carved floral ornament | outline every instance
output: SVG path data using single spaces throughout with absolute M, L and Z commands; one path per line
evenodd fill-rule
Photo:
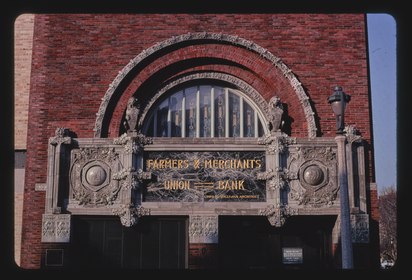
M 138 221 L 139 217 L 147 215 L 150 215 L 150 209 L 143 208 L 140 204 L 137 208 L 132 204 L 123 204 L 119 207 L 114 209 L 112 209 L 112 213 L 115 215 L 119 216 L 121 221 L 122 225 L 129 227 L 135 225 Z
M 287 79 L 294 90 L 303 108 L 308 126 L 308 138 L 315 138 L 317 129 L 314 117 L 314 113 L 311 106 L 307 95 L 300 82 L 290 69 L 277 57 L 264 48 L 251 41 L 236 36 L 219 33 L 214 33 L 203 32 L 199 33 L 189 33 L 173 37 L 158 43 L 149 48 L 144 50 L 134 58 L 120 71 L 107 90 L 103 97 L 97 115 L 94 129 L 94 137 L 101 138 L 103 118 L 106 114 L 107 107 L 115 92 L 123 80 L 130 72 L 134 68 L 145 59 L 152 55 L 156 55 L 159 51 L 174 45 L 184 42 L 192 42 L 195 44 L 201 40 L 206 40 L 215 41 L 218 43 L 227 43 L 244 48 L 259 55 L 263 58 L 267 60 L 280 70 L 286 79 Z M 268 111 L 264 109 L 267 105 L 258 104 L 264 113 Z M 219 73 L 215 73 L 217 79 L 225 79 L 224 76 L 219 77 Z M 151 106 L 151 102 L 144 110 L 147 112 Z M 248 92 L 244 85 L 241 89 Z M 144 119 L 144 112 L 140 119 Z M 192 76 L 185 79 L 195 78 Z M 234 84 L 237 84 L 234 79 Z
M 267 146 L 266 147 L 266 151 L 267 149 L 268 154 L 282 153 L 286 151 L 287 147 L 288 146 L 296 143 L 296 138 L 294 137 L 290 137 L 286 134 L 282 132 L 276 131 L 271 131 L 271 133 L 266 134 L 262 137 L 258 139 L 258 144 Z
M 272 226 L 280 227 L 283 226 L 287 218 L 287 217 L 298 214 L 298 210 L 290 207 L 286 205 L 278 205 L 276 208 L 275 205 L 270 205 L 265 208 L 259 211 L 259 215 L 266 216 Z
M 145 136 L 143 134 L 139 133 L 138 133 L 134 136 L 129 136 L 126 132 L 119 137 L 113 139 L 113 144 L 117 145 L 121 145 L 123 146 L 126 153 L 127 154 L 137 153 L 146 145 L 152 144 L 153 143 L 153 139 Z

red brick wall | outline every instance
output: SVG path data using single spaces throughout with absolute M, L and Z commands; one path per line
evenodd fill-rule
M 54 15 L 36 15 L 35 21 L 29 111 L 26 176 L 22 250 L 22 267 L 35 268 L 40 266 L 40 251 L 48 245 L 40 243 L 41 215 L 44 211 L 44 192 L 34 192 L 35 183 L 46 183 L 47 151 L 47 141 L 54 133 L 56 127 L 67 127 L 81 137 L 92 137 L 96 117 L 101 101 L 109 85 L 123 68 L 142 51 L 161 41 L 190 32 L 222 33 L 237 36 L 254 42 L 281 59 L 290 68 L 300 81 L 311 101 L 319 127 L 318 136 L 331 137 L 335 136 L 335 118 L 327 101 L 335 85 L 341 85 L 345 92 L 352 96 L 352 101 L 347 108 L 346 122 L 357 127 L 367 142 L 371 143 L 370 103 L 369 98 L 364 15 L 334 14 L 329 15 L 303 14 L 201 14 L 179 14 L 175 15 L 159 14 L 115 15 L 104 14 L 81 15 L 58 14 Z M 111 137 L 118 136 L 120 122 L 128 98 L 137 90 L 141 97 L 148 93 L 142 90 L 157 77 L 169 79 L 178 75 L 203 70 L 219 71 L 236 76 L 249 83 L 267 99 L 276 93 L 288 106 L 288 113 L 292 120 L 291 136 L 307 137 L 307 130 L 305 116 L 297 96 L 279 70 L 255 53 L 231 44 L 196 44 L 173 50 L 158 56 L 128 81 L 116 106 L 111 109 L 113 113 L 109 121 L 107 135 Z M 183 60 L 188 63 L 180 68 L 173 67 Z M 372 150 L 367 157 L 372 162 Z M 211 59 L 208 64 L 203 58 Z

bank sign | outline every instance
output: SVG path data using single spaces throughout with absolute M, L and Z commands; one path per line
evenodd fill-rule
M 257 180 L 257 173 L 265 171 L 265 156 L 264 152 L 228 152 L 146 152 L 144 158 L 144 167 L 147 172 L 152 172 L 151 180 L 147 182 L 144 194 L 144 201 L 173 202 L 201 202 L 240 201 L 260 202 L 266 200 L 266 194 L 265 181 Z

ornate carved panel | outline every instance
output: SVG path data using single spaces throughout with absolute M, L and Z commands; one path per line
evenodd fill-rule
M 71 220 L 70 214 L 43 214 L 42 219 L 42 242 L 66 243 L 70 242 L 70 225 L 71 227 L 70 218 Z
M 289 147 L 289 151 L 287 173 L 296 175 L 298 176 L 288 176 L 290 188 L 288 198 L 291 202 L 295 201 L 299 205 L 306 207 L 321 207 L 333 205 L 337 197 L 339 189 L 336 178 L 337 174 L 337 167 L 336 156 L 333 141 L 332 143 L 321 145 L 311 144 L 301 145 L 297 144 L 293 148 Z
M 91 147 L 89 148 L 82 148 L 72 151 L 70 174 L 70 199 L 76 201 L 79 205 L 92 206 L 101 206 L 113 204 L 117 200 L 121 185 L 115 176 L 120 171 L 121 165 L 119 154 L 114 148 L 106 147 Z
M 189 243 L 218 243 L 218 215 L 191 215 L 189 221 L 190 219 L 189 232 Z

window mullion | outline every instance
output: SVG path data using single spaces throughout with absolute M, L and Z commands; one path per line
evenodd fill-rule
M 157 120 L 158 110 L 156 107 L 156 111 L 155 109 L 153 120 L 154 118 L 154 137 L 157 137 Z
M 258 137 L 258 115 L 256 110 L 254 110 L 254 127 L 255 135 L 253 136 Z
M 172 124 L 171 115 L 171 105 L 170 107 L 171 102 L 169 101 L 171 101 L 171 97 L 169 97 L 168 100 L 168 105 L 167 122 L 167 136 L 170 137 L 171 137 L 171 122 Z
M 214 92 L 214 87 L 211 87 L 211 106 L 210 123 L 210 127 L 211 131 L 210 136 L 212 139 L 215 135 L 215 115 Z
M 243 136 L 244 138 L 244 124 L 243 107 L 243 98 L 244 97 L 240 96 L 239 107 L 239 125 L 240 131 L 239 131 L 241 139 Z
M 182 138 L 186 137 L 186 108 L 185 103 L 186 105 L 186 100 L 185 91 L 183 91 L 182 104 L 182 122 L 181 126 L 182 130 Z
M 224 114 L 225 120 L 225 137 L 229 137 L 229 124 L 230 126 L 229 119 L 229 115 L 230 117 L 229 110 L 229 97 L 228 88 L 225 88 L 225 116 Z
M 200 136 L 200 87 L 197 88 L 196 97 L 196 137 L 199 138 Z

